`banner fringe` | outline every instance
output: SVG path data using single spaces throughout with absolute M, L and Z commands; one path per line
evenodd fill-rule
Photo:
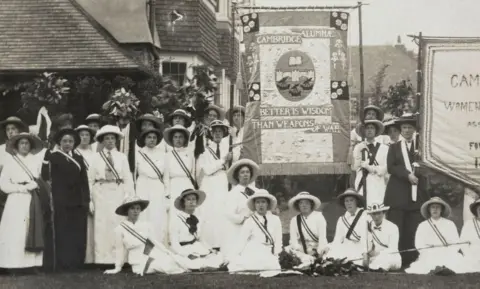
M 346 163 L 286 163 L 282 164 L 276 163 L 274 164 L 260 164 L 260 175 L 268 176 L 277 175 L 311 175 L 330 174 L 335 175 L 346 174 L 350 174 L 351 170 L 350 166 Z

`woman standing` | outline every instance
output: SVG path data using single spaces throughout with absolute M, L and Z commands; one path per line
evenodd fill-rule
M 129 165 L 128 160 L 126 155 L 117 151 L 115 146 L 117 141 L 122 139 L 123 135 L 117 126 L 105 125 L 97 132 L 96 139 L 98 142 L 102 143 L 103 149 L 95 155 L 89 170 L 89 180 L 92 193 L 94 212 L 94 262 L 97 264 L 113 264 L 115 261 L 115 255 L 114 251 L 115 241 L 115 237 L 108 233 L 120 223 L 122 219 L 114 214 L 116 208 L 123 200 L 127 196 L 134 195 L 134 191 L 133 180 Z
M 141 148 L 138 153 L 139 157 L 135 159 L 137 163 L 136 169 L 138 173 L 138 178 L 136 184 L 136 195 L 145 200 L 149 201 L 149 205 L 140 218 L 152 225 L 154 239 L 164 243 L 167 227 L 167 209 L 166 205 L 169 200 L 165 198 L 164 175 L 164 161 L 165 153 L 156 147 L 162 139 L 162 133 L 156 129 L 148 129 L 139 136 L 138 144 Z
M 225 208 L 224 211 L 225 215 L 224 226 L 224 240 L 221 249 L 222 253 L 226 256 L 230 254 L 231 250 L 234 248 L 241 230 L 241 228 L 246 219 L 250 217 L 252 213 L 248 208 L 246 202 L 249 197 L 254 194 L 254 187 L 253 185 L 259 173 L 259 168 L 256 163 L 248 159 L 242 159 L 232 164 L 231 168 L 228 170 L 227 175 L 228 181 L 233 187 L 226 195 L 224 204 Z
M 477 253 L 480 252 L 480 199 L 477 199 L 477 201 L 469 205 L 470 211 L 474 217 L 473 219 L 464 222 L 464 225 L 462 229 L 460 238 L 461 242 L 469 242 L 469 244 L 465 244 L 462 250 L 465 256 L 469 263 L 469 265 L 473 272 L 480 272 L 480 255 Z
M 31 225 L 42 225 L 43 218 L 43 214 L 31 215 L 31 209 L 32 195 L 38 187 L 35 180 L 39 177 L 41 168 L 41 163 L 38 158 L 33 155 L 34 152 L 42 149 L 42 141 L 33 135 L 26 133 L 20 133 L 9 140 L 9 149 L 13 152 L 14 150 L 16 154 L 5 159 L 5 165 L 8 169 L 2 171 L 0 178 L 0 189 L 8 195 L 2 220 L 0 224 L 0 268 L 14 269 L 27 268 L 42 266 L 42 250 L 33 250 L 27 247 L 26 241 L 30 234 L 34 233 Z M 43 243 L 43 237 L 40 233 L 41 241 Z
M 245 107 L 241 106 L 234 106 L 233 109 L 227 112 L 227 118 L 228 120 L 232 119 L 233 123 L 231 125 L 232 129 L 232 135 L 233 139 L 232 142 L 235 146 L 232 151 L 233 153 L 233 160 L 234 162 L 239 160 L 241 155 L 244 130 L 245 112 Z
M 149 201 L 140 199 L 136 196 L 125 198 L 122 205 L 117 208 L 115 212 L 118 215 L 127 217 L 117 226 L 115 230 L 116 241 L 115 246 L 116 260 L 114 269 L 106 270 L 105 274 L 118 274 L 122 269 L 123 265 L 127 262 L 132 266 L 133 273 L 140 275 L 155 273 L 174 274 L 184 273 L 188 270 L 179 264 L 175 255 L 165 248 L 164 244 L 158 243 L 153 237 L 153 231 L 150 223 L 139 221 L 140 214 L 149 206 Z
M 194 130 L 195 125 L 192 126 L 192 120 L 189 115 L 185 110 L 181 109 L 177 109 L 171 114 L 167 117 L 166 122 L 170 127 L 172 127 L 178 125 L 184 126 L 190 133 Z M 164 138 L 161 143 L 157 146 L 164 152 L 168 152 L 173 148 L 165 142 Z M 192 148 L 193 150 L 193 145 Z
M 96 153 L 96 149 L 94 149 L 94 144 L 96 148 L 98 143 L 94 139 L 95 134 L 95 130 L 90 127 L 86 125 L 80 125 L 75 129 L 78 134 L 80 140 L 80 144 L 76 147 L 75 152 L 83 157 L 83 161 L 88 173 L 89 168 L 92 163 Z M 86 250 L 85 263 L 89 264 L 93 263 L 94 253 L 94 248 L 93 244 L 94 240 L 93 233 L 93 214 L 94 210 L 93 206 L 92 197 L 90 199 L 89 209 L 90 213 L 87 218 L 87 237 Z M 90 197 L 91 195 L 91 187 L 89 187 L 90 193 Z M 94 124 L 93 122 L 90 124 Z
M 278 257 L 283 247 L 281 222 L 279 217 L 267 212 L 275 208 L 277 204 L 276 198 L 267 191 L 260 188 L 256 193 L 249 197 L 246 203 L 248 207 L 253 213 L 245 222 L 238 237 L 236 247 L 228 258 L 229 261 L 228 268 L 230 272 L 241 271 L 260 271 L 281 270 Z
M 51 180 L 54 223 L 53 221 L 54 231 L 53 248 L 55 249 L 53 256 L 47 256 L 48 263 L 56 264 L 56 268 L 60 270 L 73 270 L 82 268 L 85 260 L 87 236 L 87 221 L 90 199 L 90 192 L 86 166 L 83 157 L 79 154 L 74 152 L 74 148 L 80 143 L 80 139 L 77 133 L 74 129 L 62 129 L 55 135 L 54 140 L 59 149 L 52 152 L 49 159 L 50 163 L 50 172 L 42 172 L 43 180 Z

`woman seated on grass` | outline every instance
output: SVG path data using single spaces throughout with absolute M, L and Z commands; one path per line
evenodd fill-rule
M 287 202 L 290 209 L 299 212 L 297 216 L 292 218 L 290 224 L 290 242 L 288 249 L 305 263 L 313 262 L 316 257 L 320 257 L 319 253 L 324 251 L 324 249 L 328 244 L 326 236 L 326 232 L 327 226 L 326 221 L 322 213 L 317 211 L 321 205 L 321 201 L 316 197 L 307 192 L 301 192 Z
M 200 221 L 195 214 L 196 208 L 202 204 L 206 197 L 205 192 L 199 190 L 187 189 L 180 194 L 174 201 L 174 206 L 178 211 L 172 214 L 170 221 L 169 232 L 171 246 L 171 250 L 181 259 L 183 264 L 186 264 L 187 268 L 193 270 L 215 270 L 220 268 L 224 261 L 222 255 L 216 250 L 214 250 L 203 243 L 199 238 L 201 231 Z
M 128 197 L 124 200 L 123 204 L 118 207 L 115 212 L 118 215 L 127 217 L 115 230 L 116 239 L 115 246 L 116 260 L 114 269 L 104 271 L 107 274 L 115 274 L 120 272 L 125 263 L 129 263 L 132 267 L 133 273 L 141 275 L 154 273 L 177 274 L 187 272 L 186 266 L 182 264 L 182 260 L 178 258 L 161 244 L 155 240 L 148 238 L 153 235 L 152 226 L 147 222 L 138 221 L 140 215 L 150 203 L 135 196 L 133 197 Z
M 410 274 L 427 274 L 437 269 L 437 267 L 445 267 L 457 273 L 465 273 L 468 271 L 466 261 L 459 252 L 460 245 L 452 245 L 460 242 L 458 231 L 453 221 L 447 219 L 450 215 L 451 211 L 451 207 L 439 197 L 434 197 L 422 204 L 421 213 L 426 220 L 419 224 L 415 237 L 415 247 L 418 249 L 426 249 L 419 251 L 419 258 L 404 271 Z
M 276 198 L 265 190 L 260 189 L 247 199 L 247 206 L 253 213 L 243 224 L 236 246 L 232 250 L 231 254 L 228 258 L 229 261 L 228 268 L 230 272 L 247 271 L 273 271 L 281 269 L 278 257 L 282 250 L 282 229 L 281 222 L 278 216 L 273 215 L 270 211 L 276 208 L 277 202 Z

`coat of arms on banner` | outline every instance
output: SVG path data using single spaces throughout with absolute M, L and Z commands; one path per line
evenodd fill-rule
M 347 36 L 349 14 L 345 12 L 266 12 L 241 15 L 246 50 L 245 62 L 249 100 L 247 107 L 243 152 L 243 157 L 252 159 L 262 165 L 262 174 L 338 174 L 347 173 L 349 169 L 346 163 L 349 144 L 349 92 L 347 80 L 348 73 Z

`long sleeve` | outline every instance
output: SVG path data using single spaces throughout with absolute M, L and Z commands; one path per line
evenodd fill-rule
M 244 249 L 252 233 L 253 220 L 250 218 L 251 219 L 247 219 L 242 227 L 235 246 L 233 250 L 232 251 L 232 256 L 227 256 L 230 258 L 234 257 L 240 254 Z
M 172 219 L 169 225 L 169 237 L 172 251 L 177 254 L 186 257 L 188 257 L 189 253 L 180 245 L 179 234 L 179 225 L 181 225 L 176 222 L 177 216 L 173 213 L 171 217 Z
M 88 171 L 86 167 L 84 161 L 80 162 L 81 168 L 81 175 L 82 191 L 84 199 L 84 205 L 88 206 L 88 205 L 92 198 L 91 197 L 90 186 L 88 174 Z
M 221 170 L 225 163 L 223 159 L 219 159 L 219 160 L 214 159 L 209 156 L 210 152 L 206 150 L 199 158 L 199 163 L 201 164 L 201 168 L 205 173 L 205 174 L 209 176 L 214 174 L 218 171 Z
M 384 250 L 387 252 L 393 253 L 398 251 L 399 237 L 399 230 L 397 226 L 393 224 L 392 223 L 391 235 L 389 239 L 388 248 Z
M 336 244 L 334 245 L 340 244 L 344 242 L 345 235 L 343 231 L 343 228 L 341 218 L 340 216 L 337 222 L 334 239 L 332 242 L 332 244 Z
M 326 233 L 327 228 L 326 221 L 322 213 L 319 213 L 319 220 L 317 223 L 317 231 L 319 232 L 318 241 L 319 239 L 317 250 L 317 252 L 319 252 L 324 249 L 323 248 L 327 246 L 328 244 Z
M 281 252 L 283 248 L 283 240 L 282 227 L 280 219 L 276 215 L 274 219 L 275 228 L 275 232 L 274 236 L 275 240 L 274 249 L 274 253 L 275 255 L 279 255 Z
M 428 240 L 432 238 L 434 238 L 437 236 L 429 236 L 427 231 L 426 230 L 427 221 L 423 221 L 417 228 L 417 230 L 415 236 L 415 248 L 417 248 L 417 249 L 432 245 L 433 244 L 428 243 L 427 239 Z
M 25 185 L 22 185 L 13 183 L 11 177 L 10 179 L 10 174 L 15 173 L 16 170 L 12 172 L 11 170 L 5 169 L 0 175 L 0 188 L 3 192 L 7 194 L 16 193 L 26 193 L 27 191 Z M 5 163 L 5 167 L 11 168 L 14 164 L 12 160 L 14 159 L 12 159 L 6 162 Z
M 95 165 L 96 164 L 95 160 L 90 166 L 87 172 L 89 187 L 89 188 L 93 188 L 93 186 L 95 182 L 96 169 L 97 169 Z M 95 157 L 92 159 L 94 160 L 97 158 Z M 99 154 L 97 152 L 95 156 Z
M 49 181 L 51 180 L 50 171 L 50 157 L 51 151 L 46 149 L 44 157 L 42 161 L 41 172 L 41 176 L 44 181 Z
M 171 194 L 170 189 L 171 185 L 169 184 L 171 183 L 170 178 L 170 173 L 169 158 L 169 154 L 171 154 L 171 152 L 165 154 L 165 167 L 163 177 L 164 181 L 165 195 L 166 198 L 170 198 Z
M 405 180 L 408 181 L 408 177 L 410 173 L 408 172 L 403 163 L 399 163 L 397 162 L 395 150 L 398 148 L 400 149 L 399 145 L 402 145 L 402 141 L 398 143 L 390 145 L 387 156 L 387 169 L 389 174 Z
M 363 147 L 364 147 L 362 143 L 359 143 L 354 147 L 353 152 L 353 161 L 352 168 L 353 170 L 357 170 L 360 168 L 362 161 L 362 151 Z
M 128 160 L 126 157 L 123 157 L 122 164 L 122 174 L 123 174 L 122 178 L 124 182 L 125 188 L 126 186 L 126 191 L 125 193 L 127 197 L 129 195 L 132 196 L 135 194 L 134 185 L 133 179 Z
M 244 223 L 245 215 L 240 212 L 237 212 L 237 207 L 238 205 L 236 201 L 235 202 L 236 198 L 236 192 L 232 190 L 228 193 L 231 197 L 232 201 L 227 202 L 223 205 L 225 205 L 225 214 L 228 220 L 230 220 L 232 223 L 240 225 L 243 221 Z
M 377 166 L 373 166 L 373 170 L 375 174 L 382 177 L 386 175 L 387 173 L 387 161 L 388 149 L 385 145 L 381 144 L 378 150 L 378 152 L 376 158 L 378 164 Z
M 127 260 L 128 253 L 124 245 L 123 240 L 123 236 L 120 228 L 115 229 L 115 268 L 120 269 L 121 269 L 126 262 Z
M 298 241 L 298 230 L 296 222 L 297 217 L 296 216 L 292 218 L 290 222 L 289 231 L 290 239 L 289 244 L 292 249 L 299 251 L 303 251 L 303 250 L 299 242 Z

